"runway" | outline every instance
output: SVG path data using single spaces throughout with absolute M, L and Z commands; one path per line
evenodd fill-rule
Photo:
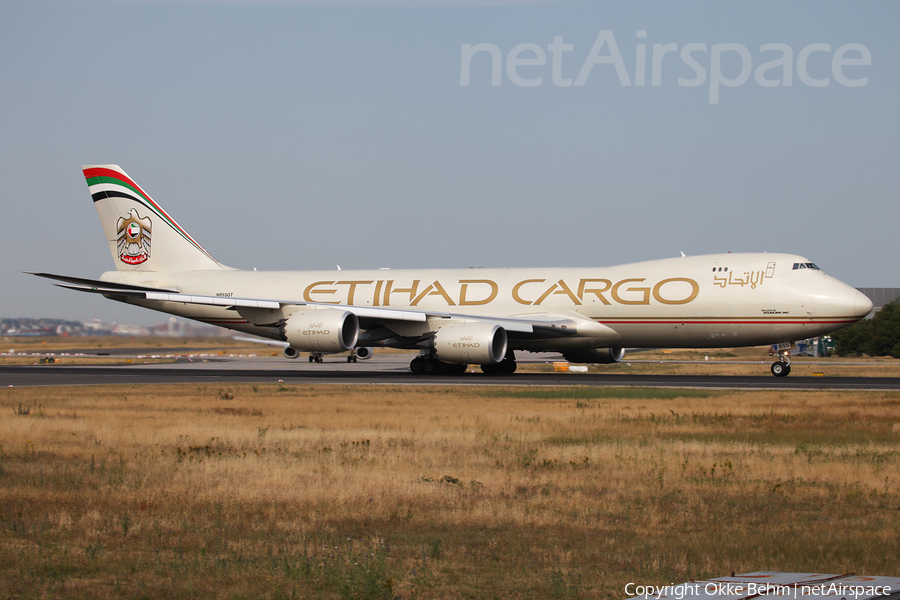
M 830 389 L 900 391 L 900 377 L 797 377 L 775 378 L 768 374 L 756 376 L 663 375 L 544 372 L 540 373 L 520 372 L 513 375 L 487 375 L 477 371 L 455 376 L 432 376 L 414 375 L 407 368 L 409 358 L 406 354 L 351 364 L 334 357 L 322 364 L 267 358 L 229 358 L 186 361 L 178 364 L 99 366 L 32 365 L 20 366 L 0 366 L 0 387 L 91 385 L 127 385 L 193 383 L 197 384 L 234 383 L 333 384 L 453 385 L 593 386 L 683 387 L 688 388 L 814 390 Z

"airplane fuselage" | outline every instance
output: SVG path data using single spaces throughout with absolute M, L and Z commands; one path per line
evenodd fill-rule
M 570 337 L 551 335 L 545 339 L 510 339 L 510 347 L 520 349 L 605 346 L 636 347 L 727 347 L 784 342 L 812 337 L 849 325 L 865 315 L 871 306 L 866 296 L 817 269 L 793 267 L 810 263 L 803 257 L 781 254 L 724 254 L 658 260 L 603 268 L 479 269 L 431 270 L 297 271 L 272 272 L 231 270 L 176 272 L 116 271 L 103 274 L 101 280 L 125 284 L 178 289 L 183 293 L 226 298 L 239 297 L 296 300 L 324 305 L 401 309 L 489 317 L 514 317 L 549 313 L 593 321 L 611 330 Z M 130 298 L 131 303 L 257 335 L 276 338 L 276 314 L 270 320 L 224 307 Z M 419 335 L 435 328 L 427 322 L 401 333 Z

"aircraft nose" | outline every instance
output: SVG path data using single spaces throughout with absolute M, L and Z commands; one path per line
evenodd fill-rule
M 874 306 L 872 300 L 864 294 L 856 290 L 855 302 L 854 303 L 855 311 L 854 316 L 858 316 L 860 318 L 867 316 L 873 310 Z
M 831 278 L 813 283 L 812 292 L 819 314 L 826 316 L 861 319 L 867 316 L 873 308 L 873 303 L 867 296 L 855 289 L 837 280 Z

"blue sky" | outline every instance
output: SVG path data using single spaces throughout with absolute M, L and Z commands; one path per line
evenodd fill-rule
M 20 271 L 43 271 L 93 277 L 114 267 L 80 170 L 82 164 L 117 163 L 220 261 L 239 268 L 282 269 L 453 267 L 601 266 L 673 256 L 746 251 L 792 252 L 806 256 L 852 286 L 900 287 L 897 260 L 900 59 L 894 29 L 900 18 L 897 2 L 415 2 L 359 2 L 13 1 L 0 1 L 0 146 L 4 217 L 0 222 L 1 315 L 152 322 L 164 316 L 60 289 Z M 602 31 L 611 31 L 631 86 L 623 86 L 613 63 L 595 63 L 583 85 L 555 86 L 550 46 L 558 35 L 573 49 L 562 53 L 561 78 L 576 79 Z M 755 70 L 783 53 L 760 50 L 767 43 L 790 47 L 792 84 L 766 88 L 756 82 Z M 489 52 L 473 56 L 469 86 L 460 85 L 463 44 L 494 44 L 502 56 L 500 86 L 493 86 Z M 508 76 L 509 53 L 520 44 L 538 45 L 547 64 L 512 66 L 523 79 L 543 78 L 540 86 L 520 87 Z M 842 66 L 840 73 L 866 85 L 842 86 L 834 75 L 835 53 L 848 43 L 865 47 L 871 64 Z M 721 78 L 735 82 L 745 65 L 751 70 L 745 83 L 719 87 L 717 104 L 710 103 L 713 46 L 719 48 Z M 680 54 L 687 44 L 706 44 L 706 50 L 691 54 L 706 74 L 703 85 L 678 85 L 697 76 Z M 660 86 L 651 85 L 653 44 L 676 44 L 676 51 L 662 56 Z M 829 81 L 821 88 L 800 81 L 798 57 L 811 44 L 829 45 L 804 59 L 809 78 Z M 646 86 L 635 85 L 638 43 L 646 46 Z M 764 78 L 781 81 L 784 68 L 774 68 Z M 749 64 L 732 48 L 746 47 Z M 527 48 L 518 59 L 538 58 Z M 613 56 L 608 44 L 596 55 Z M 852 49 L 844 59 L 863 57 Z

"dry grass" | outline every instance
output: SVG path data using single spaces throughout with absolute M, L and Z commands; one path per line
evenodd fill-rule
M 135 598 L 622 598 L 626 582 L 662 584 L 752 570 L 895 574 L 900 554 L 900 393 L 766 392 L 572 388 L 444 388 L 233 385 L 177 386 L 2 389 L 0 412 L 0 597 Z
M 127 348 L 139 348 L 146 349 L 148 353 L 156 348 L 179 348 L 219 350 L 224 349 L 258 349 L 266 347 L 249 342 L 238 341 L 228 337 L 177 337 L 155 336 L 37 336 L 33 337 L 3 336 L 1 349 L 4 353 L 11 348 L 19 352 L 66 352 L 74 349 L 105 350 Z
M 262 343 L 249 342 L 226 337 L 104 336 L 70 336 L 24 337 L 7 336 L 0 339 L 0 365 L 29 365 L 38 364 L 41 357 L 53 357 L 57 365 L 113 365 L 174 363 L 177 357 L 243 356 L 282 357 L 282 348 Z M 373 353 L 408 353 L 413 351 L 374 348 Z M 134 350 L 130 355 L 121 353 L 126 350 Z M 108 357 L 103 353 L 112 353 Z
M 89 365 L 164 364 L 176 362 L 176 356 L 200 355 L 234 355 L 281 356 L 280 349 L 265 345 L 239 341 L 226 337 L 203 337 L 189 338 L 175 337 L 81 336 L 21 337 L 9 336 L 2 339 L 0 365 L 26 365 L 39 364 L 41 358 L 52 357 L 56 365 Z M 119 355 L 114 351 L 133 350 L 133 356 Z

